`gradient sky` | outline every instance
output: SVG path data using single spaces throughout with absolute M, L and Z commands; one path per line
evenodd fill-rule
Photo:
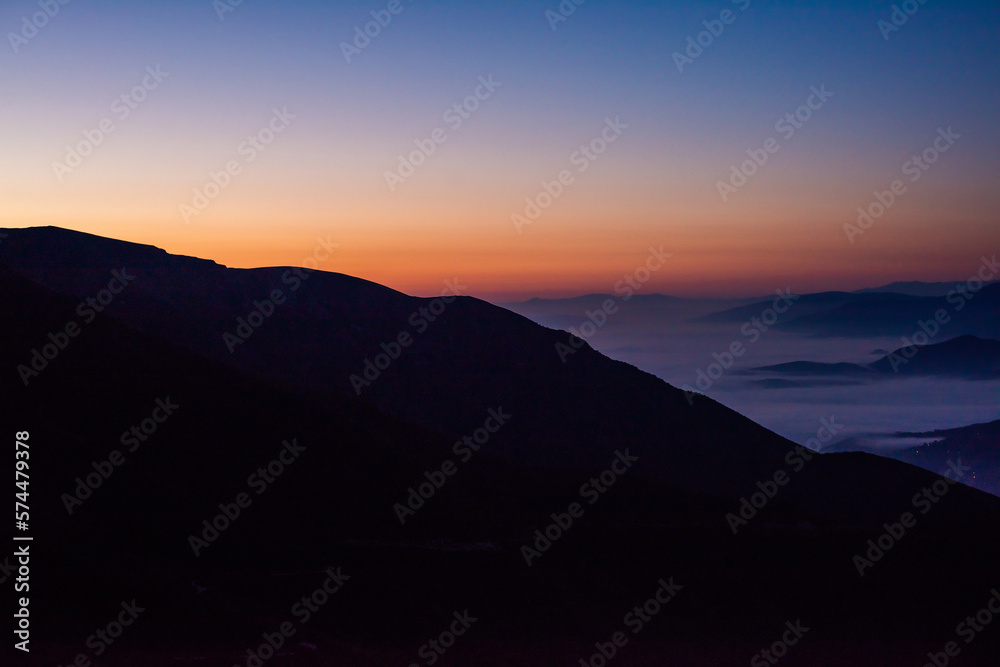
M 993 2 L 929 0 L 886 40 L 877 22 L 892 19 L 890 2 L 766 2 L 750 0 L 707 2 L 585 2 L 553 31 L 545 12 L 560 7 L 556 0 L 482 3 L 401 0 L 402 11 L 349 64 L 340 49 L 388 0 L 321 2 L 245 0 L 220 20 L 212 0 L 135 3 L 107 0 L 71 0 L 25 43 L 10 40 L 39 9 L 37 1 L 9 0 L 0 7 L 0 203 L 0 226 L 55 225 L 149 244 L 238 267 L 302 264 L 323 237 L 340 246 L 319 268 L 356 275 L 414 294 L 437 294 L 446 279 L 459 278 L 472 294 L 496 300 L 612 291 L 615 282 L 644 262 L 651 244 L 674 254 L 645 289 L 681 295 L 749 295 L 788 286 L 799 292 L 866 287 L 896 280 L 953 280 L 970 276 L 982 254 L 998 252 L 1000 126 L 1000 4 Z M 939 128 L 951 127 L 961 138 L 863 235 L 850 244 L 843 227 L 897 178 L 906 160 L 932 145 Z M 716 184 L 771 136 L 782 148 L 725 203 Z M 567 168 L 575 179 L 542 215 L 518 233 L 510 217 Z M 391 192 L 384 175 L 438 127 L 448 137 L 416 172 Z M 179 209 L 232 159 L 243 169 L 201 213 L 186 222 Z M 583 174 L 570 161 L 575 150 L 599 136 L 606 119 L 618 117 L 629 126 Z M 834 94 L 789 140 L 776 133 L 775 122 L 807 101 L 811 87 L 823 85 Z M 61 182 L 52 166 L 107 117 L 116 128 Z M 727 8 L 737 17 L 680 73 L 672 57 Z M 242 142 L 268 125 L 276 106 L 296 116 L 251 163 L 237 151 Z M 442 115 L 475 91 L 480 76 L 502 83 L 457 130 Z M 170 74 L 123 120 L 112 104 L 157 66 Z

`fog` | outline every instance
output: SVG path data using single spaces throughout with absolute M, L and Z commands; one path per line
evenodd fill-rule
M 815 437 L 823 418 L 843 426 L 832 442 L 854 437 L 864 438 L 867 447 L 893 449 L 904 447 L 904 441 L 879 437 L 898 432 L 920 432 L 998 420 L 999 381 L 972 381 L 958 378 L 893 376 L 865 379 L 850 377 L 798 377 L 786 374 L 749 372 L 754 368 L 795 361 L 870 363 L 903 345 L 899 336 L 831 338 L 791 334 L 763 325 L 746 327 L 747 322 L 720 324 L 699 321 L 701 316 L 754 301 L 674 300 L 667 297 L 637 297 L 628 302 L 616 301 L 617 310 L 606 315 L 603 327 L 585 325 L 602 318 L 598 312 L 607 297 L 584 297 L 577 299 L 527 302 L 503 306 L 554 329 L 575 330 L 594 348 L 612 358 L 630 363 L 680 388 L 694 388 L 785 437 L 802 444 Z M 920 438 L 908 446 L 931 440 Z M 732 349 L 743 353 L 729 358 Z

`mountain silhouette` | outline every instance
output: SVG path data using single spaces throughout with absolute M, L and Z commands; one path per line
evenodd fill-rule
M 817 337 L 849 337 L 912 336 L 921 331 L 920 322 L 949 336 L 970 335 L 989 337 L 1000 330 L 1000 283 L 994 282 L 984 285 L 980 281 L 975 292 L 963 284 L 957 284 L 944 296 L 919 296 L 871 291 L 849 293 L 835 292 L 801 295 L 774 326 L 781 331 Z M 703 316 L 699 321 L 710 323 L 735 323 L 748 321 L 772 306 L 769 299 Z M 942 313 L 943 324 L 935 324 L 935 315 Z
M 881 373 L 896 373 L 912 375 L 949 375 L 976 378 L 1000 377 L 1000 341 L 985 339 L 970 335 L 956 337 L 944 342 L 933 344 L 902 347 L 883 357 L 870 366 Z
M 987 379 L 1000 377 L 1000 341 L 985 339 L 966 334 L 940 343 L 906 346 L 884 355 L 868 366 L 843 362 L 835 363 L 800 361 L 750 368 L 747 373 L 771 373 L 795 376 L 818 377 L 848 377 L 862 380 L 898 376 L 954 376 L 972 379 Z
M 958 621 L 983 606 L 995 585 L 1000 545 L 989 527 L 1000 521 L 1000 499 L 900 462 L 865 454 L 811 454 L 708 398 L 690 397 L 655 377 L 581 345 L 562 359 L 557 344 L 569 345 L 568 336 L 471 297 L 457 297 L 419 333 L 410 316 L 441 307 L 354 277 L 281 268 L 238 270 L 144 246 L 54 228 L 10 229 L 0 248 L 4 420 L 9 432 L 31 431 L 33 522 L 39 554 L 32 563 L 46 583 L 37 594 L 37 659 L 65 665 L 86 648 L 83 639 L 110 620 L 121 601 L 135 599 L 148 613 L 108 653 L 121 664 L 159 665 L 194 660 L 246 665 L 248 650 L 289 619 L 290 607 L 339 567 L 350 578 L 297 632 L 272 664 L 407 664 L 464 609 L 479 620 L 447 656 L 453 665 L 575 664 L 622 627 L 623 615 L 652 596 L 663 579 L 684 586 L 616 659 L 622 665 L 727 664 L 748 660 L 798 618 L 812 630 L 785 664 L 911 665 L 941 647 Z M 189 540 L 248 488 L 248 477 L 294 443 L 305 448 L 196 556 Z M 161 400 L 179 407 L 77 506 L 65 497 L 124 445 L 129 426 L 144 423 Z M 907 511 L 918 515 L 917 525 L 859 575 L 856 559 Z M 396 508 L 413 488 L 433 479 L 446 460 L 459 468 L 403 523 Z M 481 427 L 491 410 L 511 415 L 467 463 L 456 455 L 456 442 Z M 523 551 L 575 501 L 585 509 L 529 566 Z M 351 379 L 405 331 L 414 339 L 359 393 Z M 962 653 L 963 664 L 991 664 L 998 639 L 986 633 Z M 743 500 L 773 487 L 774 493 L 734 534 L 731 518 Z M 231 352 L 223 338 L 256 308 L 263 319 Z M 588 503 L 581 489 L 627 458 L 632 463 Z M 948 490 L 925 516 L 911 499 L 937 483 Z M 285 297 L 268 316 L 258 306 L 277 290 Z
M 459 297 L 436 316 L 429 312 L 434 300 L 414 298 L 373 283 L 340 274 L 316 272 L 303 279 L 286 267 L 234 271 L 208 261 L 167 255 L 161 250 L 53 228 L 14 229 L 0 250 L 0 261 L 49 289 L 81 299 L 99 291 L 115 269 L 126 268 L 137 277 L 108 310 L 119 321 L 251 374 L 312 390 L 356 397 L 386 412 L 456 439 L 481 425 L 488 409 L 500 406 L 515 416 L 503 431 L 509 441 L 504 454 L 520 462 L 566 469 L 604 465 L 610 453 L 622 445 L 645 446 L 646 473 L 695 489 L 710 480 L 718 486 L 743 476 L 742 466 L 767 468 L 784 456 L 788 443 L 743 417 L 705 398 L 691 406 L 683 393 L 647 373 L 599 354 L 586 345 L 562 359 L 556 345 L 569 346 L 569 334 L 545 329 L 523 317 L 471 297 Z M 276 289 L 287 298 L 245 341 L 228 347 L 223 335 L 231 333 Z M 366 365 L 395 344 L 402 332 L 414 340 L 384 371 Z M 737 436 L 743 444 L 735 450 L 724 443 Z
M 892 293 L 923 297 L 936 297 L 945 296 L 954 289 L 956 284 L 962 281 L 948 282 L 897 281 L 889 284 L 877 287 L 860 289 L 853 292 L 858 294 L 869 293 Z M 995 283 L 997 281 L 990 281 L 987 285 Z
M 828 452 L 860 451 L 865 452 L 883 452 L 886 456 L 931 470 L 940 469 L 950 460 L 961 459 L 971 470 L 964 480 L 969 485 L 995 495 L 1000 495 L 1000 420 L 991 422 L 955 428 L 921 432 L 902 432 L 876 435 L 874 445 L 870 436 L 854 436 L 835 442 L 824 450 Z
M 899 437 L 910 438 L 926 438 L 927 442 L 919 446 L 894 452 L 893 458 L 919 465 L 937 466 L 941 461 L 961 456 L 972 470 L 968 484 L 1000 496 L 1000 420 L 991 422 L 956 428 L 917 433 L 900 433 Z

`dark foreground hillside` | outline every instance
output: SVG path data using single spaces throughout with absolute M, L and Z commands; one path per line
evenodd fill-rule
M 135 264 L 136 282 L 90 324 L 76 311 L 83 294 L 42 285 L 11 269 L 14 232 L 0 249 L 3 428 L 31 432 L 32 650 L 28 664 L 71 664 L 80 653 L 97 665 L 258 664 L 246 656 L 269 638 L 280 646 L 270 665 L 518 665 L 603 664 L 590 656 L 620 640 L 610 664 L 745 665 L 766 648 L 785 665 L 920 665 L 955 641 L 960 665 L 994 665 L 1000 652 L 1000 622 L 969 635 L 958 625 L 984 608 L 1000 583 L 1000 500 L 898 462 L 859 453 L 813 456 L 708 399 L 686 400 L 681 392 L 644 373 L 584 348 L 563 365 L 552 349 L 564 336 L 473 299 L 462 299 L 361 398 L 309 374 L 279 373 L 283 357 L 297 365 L 303 344 L 318 368 L 350 367 L 347 340 L 378 341 L 422 301 L 342 276 L 312 276 L 329 291 L 301 292 L 301 302 L 249 339 L 267 361 L 249 365 L 197 350 L 197 310 L 175 328 L 154 311 L 157 303 L 212 302 L 199 288 L 237 295 L 269 274 L 210 268 L 213 283 L 183 282 L 185 259 L 162 256 L 163 268 Z M 17 369 L 71 320 L 82 329 L 25 385 Z M 490 409 L 511 415 L 477 452 L 455 449 L 454 442 L 484 424 Z M 397 504 L 406 503 L 410 488 L 437 480 L 439 488 L 401 524 Z M 89 637 L 113 622 L 134 599 L 138 617 L 111 643 Z M 757 492 L 774 496 L 744 524 L 726 518 Z M 111 471 L 88 496 L 75 488 L 95 470 Z M 100 240 L 86 243 L 76 262 L 100 264 Z M 856 559 L 881 538 L 888 551 L 860 568 Z M 168 276 L 173 261 L 178 284 L 150 286 L 158 270 Z M 535 533 L 555 523 L 552 542 L 549 547 Z M 151 434 L 141 428 L 150 415 L 164 417 Z M 147 440 L 122 438 L 136 424 Z M 121 452 L 120 466 L 106 467 L 113 449 Z M 10 480 L 13 456 L 6 456 L 0 468 Z M 23 657 L 7 645 L 3 664 Z M 105 256 L 104 277 L 121 262 Z M 318 308 L 340 309 L 338 318 L 320 316 Z M 308 336 L 328 336 L 327 352 Z M 217 522 L 217 536 L 202 521 Z

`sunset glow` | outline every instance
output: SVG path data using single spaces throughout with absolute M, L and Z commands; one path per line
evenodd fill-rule
M 319 268 L 355 275 L 411 293 L 434 294 L 444 279 L 460 278 L 476 296 L 497 299 L 603 292 L 642 262 L 652 244 L 674 254 L 646 289 L 679 295 L 758 294 L 789 285 L 796 291 L 847 290 L 898 280 L 959 280 L 995 245 L 1000 193 L 995 187 L 996 111 L 997 11 L 972 2 L 962 11 L 929 2 L 887 40 L 878 26 L 890 10 L 870 3 L 845 3 L 815 11 L 769 5 L 621 3 L 583 5 L 554 28 L 543 5 L 473 7 L 454 2 L 404 4 L 367 47 L 346 57 L 342 48 L 380 7 L 363 3 L 271 5 L 249 1 L 220 16 L 209 1 L 188 1 L 118 13 L 109 2 L 70 2 L 32 38 L 0 51 L 5 159 L 0 167 L 3 196 L 0 226 L 54 225 L 140 242 L 238 267 L 303 264 L 321 238 L 340 246 Z M 737 13 L 733 23 L 680 72 L 674 56 L 728 5 Z M 852 239 L 844 227 L 899 178 L 908 188 L 864 234 Z M 908 175 L 903 166 L 950 127 L 959 138 L 924 171 Z M 767 160 L 723 199 L 718 186 L 755 155 Z M 0 11 L 0 24 L 15 34 L 34 5 L 14 2 Z M 521 230 L 511 217 L 546 199 L 556 184 L 559 195 Z M 614 119 L 623 127 L 611 142 L 599 138 Z M 415 156 L 411 175 L 387 180 L 386 172 L 410 173 L 399 165 Z M 830 91 L 827 100 L 811 97 L 818 88 Z

